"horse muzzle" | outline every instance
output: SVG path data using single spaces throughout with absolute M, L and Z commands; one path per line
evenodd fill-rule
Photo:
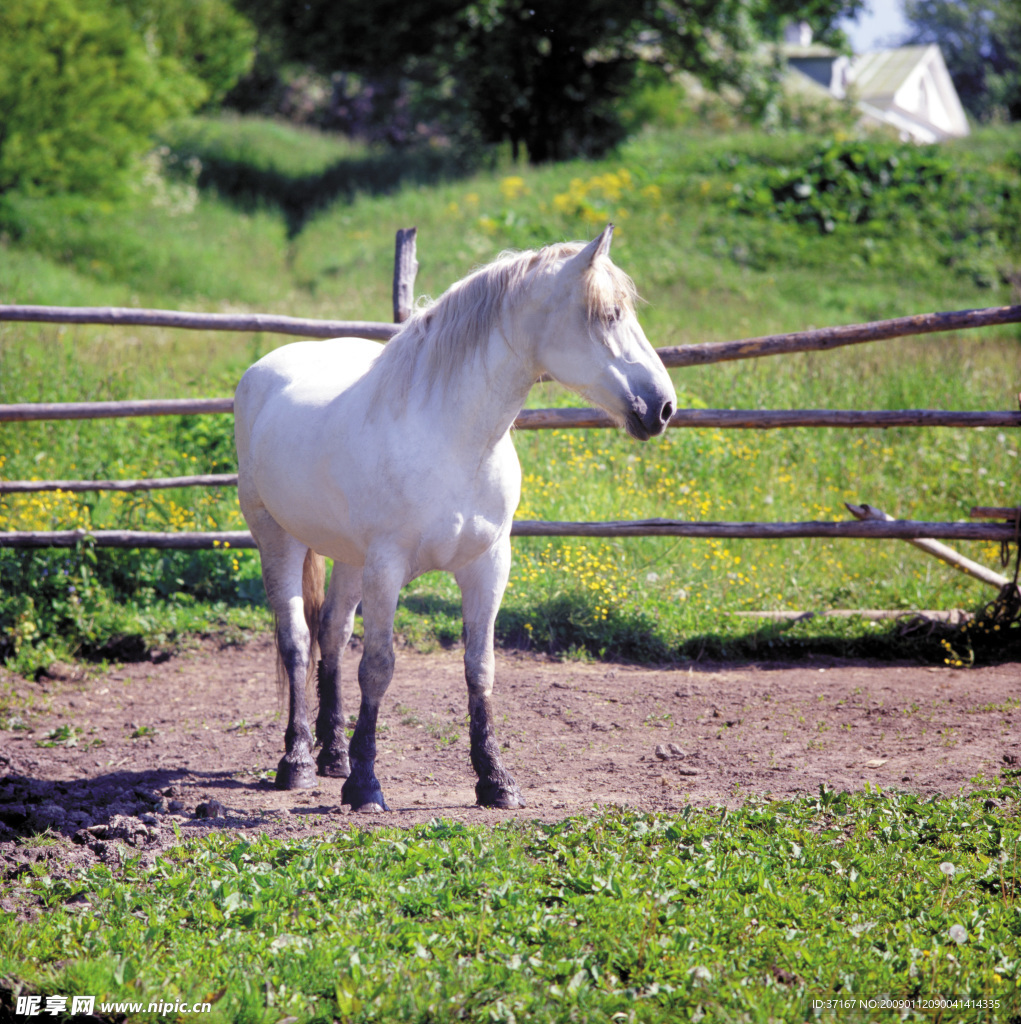
M 664 432 L 674 411 L 675 403 L 674 397 L 658 394 L 654 397 L 646 398 L 635 396 L 632 402 L 632 407 L 625 416 L 625 429 L 636 440 L 645 441 Z

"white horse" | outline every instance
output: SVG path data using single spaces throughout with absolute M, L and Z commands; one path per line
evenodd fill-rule
M 671 380 L 634 316 L 634 284 L 608 259 L 612 225 L 590 244 L 567 243 L 503 256 L 454 285 L 432 304 L 416 312 L 387 345 L 353 338 L 289 344 L 272 352 L 247 370 L 234 396 L 240 506 L 260 550 L 266 594 L 277 618 L 276 641 L 290 696 L 289 719 L 275 785 L 284 789 L 313 787 L 316 774 L 345 778 L 341 799 L 357 811 L 389 810 L 374 772 L 377 711 L 393 675 L 393 622 L 399 592 L 406 583 L 432 569 L 452 572 L 461 590 L 472 761 L 479 805 L 506 808 L 525 806 L 520 790 L 499 759 L 490 700 L 494 679 L 493 626 L 509 575 L 511 522 L 520 496 L 520 469 L 509 431 L 535 380 L 546 374 L 612 414 L 638 440 L 663 432 L 677 402 Z M 358 673 L 361 702 L 348 756 L 341 703 L 340 663 L 361 600 L 365 646 Z M 317 740 L 323 746 L 314 763 L 305 692 L 319 644 Z M 332 578 L 323 602 L 324 556 L 333 560 Z

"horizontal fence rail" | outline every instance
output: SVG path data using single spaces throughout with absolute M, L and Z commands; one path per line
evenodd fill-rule
M 261 314 L 202 313 L 164 310 L 106 307 L 63 307 L 32 305 L 0 305 L 0 321 L 176 328 L 180 329 L 271 333 L 316 338 L 357 337 L 386 341 L 399 330 L 399 324 L 369 321 L 340 321 Z
M 868 411 L 852 410 L 747 410 L 683 409 L 673 413 L 667 425 L 672 428 L 771 429 L 800 427 L 871 428 L 948 426 L 957 428 L 1000 427 L 1021 427 L 1021 412 L 1005 411 L 883 410 Z M 567 428 L 608 428 L 617 425 L 610 415 L 598 409 L 537 409 L 522 411 L 514 425 L 517 430 Z
M 870 521 L 742 522 L 652 519 L 648 520 L 592 522 L 515 521 L 512 531 L 513 536 L 615 537 L 644 536 L 662 536 L 747 539 L 824 538 L 886 538 L 903 539 L 926 538 L 1003 541 L 1015 539 L 1014 525 L 987 523 L 958 523 L 899 520 L 890 522 Z
M 582 522 L 514 521 L 511 534 L 518 537 L 624 537 L 663 536 L 705 538 L 762 539 L 818 538 L 845 539 L 929 539 L 1011 541 L 1017 536 L 1014 524 L 932 522 L 908 520 L 878 521 L 741 522 L 652 519 L 630 521 Z M 14 531 L 0 534 L 0 547 L 21 548 L 72 547 L 90 540 L 96 547 L 184 549 L 256 548 L 250 532 L 165 533 L 121 530 L 77 530 L 61 531 Z
M 0 533 L 0 548 L 72 548 L 88 540 L 98 548 L 147 548 L 188 550 L 222 548 L 248 549 L 257 547 L 249 531 L 191 532 L 162 532 L 119 530 L 94 530 L 74 529 L 58 531 L 13 531 Z
M 921 314 L 880 321 L 810 330 L 735 341 L 671 347 L 656 350 L 667 367 L 681 367 L 799 352 L 828 350 L 838 347 L 928 333 L 934 333 L 1021 322 L 1021 305 Z
M 199 486 L 218 487 L 231 487 L 237 485 L 238 477 L 236 473 L 229 473 L 160 478 L 143 478 L 132 480 L 53 480 L 45 481 L 21 480 L 0 481 L 0 494 L 52 492 L 59 491 L 75 493 L 98 491 L 145 491 Z
M 666 367 L 680 367 L 798 352 L 828 350 L 839 347 L 928 333 L 934 333 L 1021 322 L 1021 304 L 968 310 L 928 313 L 877 321 L 738 340 L 661 348 L 657 350 Z M 255 331 L 323 338 L 351 336 L 387 341 L 400 329 L 399 325 L 367 321 L 333 321 L 255 314 L 222 314 L 97 307 L 64 307 L 0 305 L 0 321 L 71 323 L 169 327 L 199 330 Z
M 941 426 L 960 428 L 995 427 L 1021 427 L 1021 412 L 1005 411 L 885 410 L 749 410 L 683 409 L 674 413 L 667 426 L 673 428 L 772 429 L 798 427 L 872 428 Z M 71 403 L 31 403 L 0 405 L 0 422 L 20 422 L 44 420 L 91 419 L 227 413 L 233 412 L 233 398 L 211 398 Z M 523 409 L 513 424 L 516 430 L 599 428 L 609 428 L 619 425 L 609 414 L 594 408 Z
M 0 422 L 23 422 L 27 421 L 119 418 L 133 417 L 233 413 L 233 397 L 219 398 L 134 400 L 122 401 L 49 403 L 24 403 L 0 405 Z

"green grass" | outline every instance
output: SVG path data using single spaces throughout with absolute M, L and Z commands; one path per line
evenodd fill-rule
M 607 161 L 499 171 L 338 201 L 306 218 L 296 235 L 272 183 L 259 195 L 188 191 L 188 181 L 141 182 L 135 200 L 119 207 L 6 197 L 0 212 L 0 299 L 5 301 L 255 310 L 334 318 L 389 319 L 394 229 L 414 224 L 419 228 L 419 294 L 435 294 L 502 249 L 593 235 L 608 219 L 617 223 L 613 254 L 646 296 L 640 317 L 654 345 L 686 344 L 1011 301 L 1010 288 L 954 256 L 954 233 L 986 213 L 970 209 L 962 222 L 907 205 L 896 227 L 841 225 L 831 235 L 733 206 L 731 185 L 814 152 L 819 143 L 800 136 L 717 135 L 677 130 L 643 135 Z M 752 629 L 732 612 L 776 609 L 976 607 L 994 593 L 902 543 L 861 541 L 521 540 L 498 629 L 502 641 L 557 653 L 659 660 L 709 653 L 760 657 L 809 650 L 944 657 L 935 637 L 927 650 L 903 647 L 897 634 L 856 621 Z M 519 518 L 847 519 L 844 501 L 872 503 L 899 517 L 965 519 L 972 505 L 1016 502 L 1019 445 L 1011 430 L 923 430 L 676 431 L 644 446 L 611 431 L 544 431 L 516 436 L 526 481 Z M 0 555 L 0 612 L 7 636 L 0 654 L 26 671 L 55 656 L 164 645 L 195 628 L 265 622 L 255 554 L 82 551 Z M 714 408 L 1014 408 L 1021 372 L 1021 330 L 1016 325 L 673 372 L 681 405 Z M 285 338 L 200 332 L 0 324 L 0 402 L 228 395 L 246 366 Z M 230 417 L 3 425 L 0 471 L 7 478 L 97 478 L 226 471 L 233 465 Z M 242 528 L 233 490 L 9 497 L 0 501 L 3 527 Z M 195 121 L 176 129 L 181 153 L 217 154 L 294 184 L 361 156 L 333 140 L 264 121 Z M 458 595 L 450 578 L 433 573 L 407 587 L 398 626 L 415 644 L 450 643 L 460 635 Z M 982 131 L 953 149 L 951 164 L 1003 184 L 998 217 L 1018 199 L 1017 128 Z M 1016 225 L 999 226 L 994 246 L 1005 275 L 1017 270 Z M 532 406 L 582 404 L 556 387 L 541 387 L 530 396 Z M 961 543 L 962 553 L 995 566 L 996 545 Z
M 550 825 L 515 821 L 493 829 L 436 821 L 411 828 L 340 832 L 326 838 L 283 841 L 218 834 L 173 848 L 148 868 L 132 860 L 122 869 L 94 866 L 69 879 L 49 877 L 41 865 L 6 888 L 16 904 L 36 899 L 43 910 L 28 920 L 0 914 L 0 976 L 24 994 L 94 994 L 100 1002 L 135 1002 L 144 1007 L 131 1020 L 161 1019 L 143 1009 L 152 1001 L 213 1002 L 210 1021 L 446 1021 L 907 1020 L 1004 1021 L 1019 1010 L 1021 932 L 1016 779 L 1001 786 L 965 797 L 929 799 L 872 789 L 854 796 L 822 789 L 815 798 L 779 803 L 757 801 L 734 810 L 688 808 L 674 817 L 612 812 Z M 960 1000 L 951 1012 L 909 1008 L 904 1015 L 857 1009 L 859 1000 Z M 846 1000 L 853 1009 L 812 1014 L 812 1000 Z

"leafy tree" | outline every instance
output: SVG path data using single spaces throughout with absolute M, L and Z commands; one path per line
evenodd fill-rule
M 157 48 L 162 58 L 174 60 L 192 77 L 202 83 L 206 91 L 205 104 L 216 104 L 252 66 L 256 36 L 254 27 L 225 0 L 126 0 L 125 5 L 130 13 L 134 29 L 139 36 Z
M 810 15 L 824 37 L 839 39 L 835 24 L 839 16 L 860 11 L 864 0 L 720 0 L 487 0 L 382 0 L 372 5 L 337 4 L 331 0 L 310 0 L 298 5 L 285 0 L 239 0 L 243 10 L 259 25 L 262 49 L 276 52 L 278 59 L 310 62 L 321 72 L 352 71 L 378 78 L 414 80 L 420 92 L 463 121 L 463 129 L 488 142 L 509 139 L 515 151 L 524 146 L 533 162 L 604 152 L 623 137 L 620 99 L 630 91 L 643 62 L 693 73 L 713 87 L 732 83 L 760 106 L 776 71 L 760 56 L 759 43 L 787 17 Z
M 156 5 L 137 0 L 140 16 L 133 18 L 130 6 L 102 0 L 19 0 L 0 4 L 0 194 L 11 189 L 40 193 L 76 192 L 97 195 L 117 193 L 139 155 L 149 147 L 153 130 L 170 118 L 187 112 L 222 92 L 246 67 L 239 53 L 250 44 L 251 32 L 221 0 L 162 0 Z
M 0 192 L 13 188 L 47 192 L 76 191 L 109 192 L 158 123 L 201 99 L 201 86 L 190 78 L 168 81 L 133 30 L 125 12 L 73 0 L 21 0 L 0 6 Z
M 935 43 L 939 45 L 963 104 L 980 121 L 1003 115 L 1013 121 L 1021 118 L 1021 5 L 1015 0 L 905 0 L 905 16 L 914 29 L 909 42 L 917 44 Z
M 624 131 L 614 106 L 630 90 L 638 63 L 631 51 L 654 5 L 647 3 L 600 0 L 579 4 L 574 0 L 547 0 L 537 5 L 525 0 L 505 0 L 499 7 L 475 12 L 464 20 L 450 40 L 450 57 L 457 86 L 485 141 L 494 143 L 509 138 L 516 158 L 522 145 L 533 162 L 600 153 L 619 142 Z

